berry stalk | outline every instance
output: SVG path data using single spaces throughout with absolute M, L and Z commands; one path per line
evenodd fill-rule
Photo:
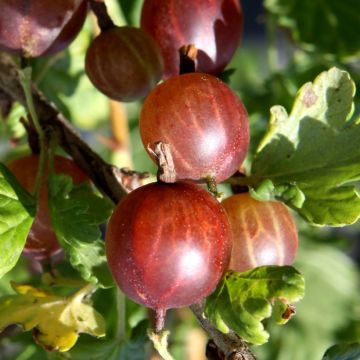
M 46 139 L 45 134 L 40 124 L 38 116 L 35 107 L 32 95 L 31 80 L 32 69 L 29 66 L 21 71 L 19 71 L 20 81 L 22 87 L 25 95 L 26 103 L 28 110 L 36 130 L 39 138 L 40 148 L 40 153 L 39 164 L 37 173 L 33 192 L 35 197 L 38 199 L 40 195 L 40 191 L 42 180 L 44 173 L 45 167 L 47 160 L 47 143 Z

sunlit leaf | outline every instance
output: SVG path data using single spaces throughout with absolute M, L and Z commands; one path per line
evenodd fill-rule
M 323 236 L 318 238 L 314 238 L 315 232 L 311 227 L 308 235 L 314 237 L 311 241 L 304 234 L 300 235 L 301 240 L 299 246 L 299 250 L 296 262 L 296 268 L 300 269 L 306 280 L 306 294 L 302 301 L 296 305 L 297 314 L 285 327 L 279 327 L 270 320 L 267 324 L 267 329 L 271 335 L 268 343 L 256 348 L 259 360 L 288 360 L 291 352 L 291 360 L 298 360 L 321 359 L 326 349 L 336 342 L 353 341 L 360 340 L 352 330 L 350 334 L 345 334 L 350 322 L 359 320 L 358 311 L 358 300 L 360 293 L 358 286 L 358 270 L 356 264 L 345 254 L 334 246 L 329 244 L 334 235 L 329 231 L 327 236 L 321 229 L 317 229 Z M 336 340 L 341 335 L 341 340 Z
M 242 338 L 246 341 L 255 344 L 264 344 L 268 339 L 269 335 L 264 328 L 262 321 L 272 315 L 272 306 L 278 301 L 286 305 L 299 301 L 304 295 L 304 280 L 300 273 L 293 268 L 288 266 L 263 266 L 242 273 L 228 272 L 215 291 L 208 297 L 205 310 L 205 314 L 216 326 L 222 332 L 227 333 L 230 329 L 234 331 Z M 282 319 L 278 308 L 275 315 L 279 324 L 287 322 L 286 316 Z M 285 312 L 288 306 L 281 306 Z
M 15 266 L 20 256 L 23 249 L 36 212 L 36 202 L 34 198 L 22 188 L 15 178 L 2 163 L 0 166 L 0 278 Z
M 314 82 L 305 84 L 299 91 L 290 114 L 280 106 L 272 107 L 271 114 L 270 127 L 258 148 L 252 167 L 250 182 L 253 186 L 254 194 L 265 199 L 273 196 L 281 199 L 298 211 L 308 221 L 314 224 L 339 226 L 355 222 L 360 217 L 360 197 L 355 187 L 349 183 L 360 179 L 360 149 L 359 145 L 360 131 L 360 124 L 349 120 L 353 111 L 353 98 L 355 91 L 355 86 L 348 73 L 333 67 L 332 69 L 319 75 Z
M 93 285 L 88 285 L 80 290 L 71 297 L 64 297 L 56 295 L 28 285 L 19 285 L 13 284 L 13 288 L 18 293 L 15 295 L 8 295 L 0 298 L 0 330 L 11 324 L 16 324 L 21 325 L 24 331 L 33 330 L 33 336 L 37 343 L 47 350 L 67 351 L 75 344 L 80 333 L 86 333 L 98 337 L 105 336 L 105 322 L 101 315 L 89 304 L 88 297 L 94 290 Z

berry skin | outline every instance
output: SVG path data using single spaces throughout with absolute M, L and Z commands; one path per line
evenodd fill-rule
M 64 49 L 70 44 L 80 31 L 84 23 L 87 12 L 87 0 L 30 0 L 26 1 L 22 0 L 1 0 L 0 23 L 0 48 L 11 53 L 27 57 L 36 57 L 44 55 L 51 55 Z
M 46 171 L 41 187 L 39 201 L 37 209 L 37 213 L 27 239 L 23 253 L 32 258 L 38 260 L 42 260 L 50 257 L 59 252 L 61 248 L 56 238 L 55 232 L 52 228 L 48 206 L 47 173 Z M 39 160 L 39 155 L 29 155 L 14 160 L 8 164 L 9 169 L 14 175 L 22 186 L 29 192 L 33 191 L 35 183 Z M 61 173 L 72 177 L 73 183 L 78 184 L 89 180 L 82 171 L 72 160 L 59 156 L 54 156 L 54 167 L 55 173 Z
M 145 0 L 142 10 L 141 19 L 141 27 L 153 36 L 160 48 L 164 58 L 165 66 L 164 79 L 179 74 L 179 49 L 185 45 L 194 44 L 199 51 L 196 60 L 196 71 L 217 75 L 223 70 L 230 60 L 239 44 L 243 27 L 243 15 L 239 0 Z
M 244 193 L 231 196 L 222 202 L 228 216 L 233 235 L 233 246 L 229 269 L 240 272 L 264 265 L 291 265 L 293 262 L 297 253 L 298 245 L 298 237 L 296 224 L 291 214 L 285 205 L 279 202 L 271 201 L 260 201 L 253 199 L 248 193 Z
M 191 73 L 174 77 L 157 86 L 145 100 L 140 117 L 140 130 L 142 141 L 150 156 L 155 160 L 149 148 L 159 141 L 169 144 L 175 167 L 177 179 L 190 179 L 196 181 L 202 181 L 209 176 L 215 178 L 216 182 L 221 182 L 235 173 L 245 158 L 249 142 L 249 127 L 248 116 L 245 108 L 238 96 L 224 83 L 215 77 L 207 74 Z
M 117 27 L 113 27 L 102 31 L 100 35 L 94 39 L 89 48 L 86 55 L 85 67 L 87 75 L 95 86 L 99 90 L 109 97 L 119 101 L 132 101 L 144 97 L 158 82 L 161 79 L 163 71 L 163 62 L 160 51 L 150 35 L 140 29 L 126 26 L 124 27 Z
M 106 251 L 109 267 L 120 289 L 132 299 L 161 313 L 170 308 L 186 306 L 199 301 L 213 291 L 227 267 L 231 250 L 230 231 L 226 214 L 222 207 L 208 192 L 193 184 L 183 182 L 174 184 L 154 183 L 143 186 L 133 191 L 118 204 L 109 222 L 106 235 Z

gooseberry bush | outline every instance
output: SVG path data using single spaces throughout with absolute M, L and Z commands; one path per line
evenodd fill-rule
M 355 90 L 360 80 L 360 44 L 357 29 L 360 6 L 359 1 L 338 1 L 226 0 L 54 0 L 0 1 L 0 123 L 0 360 L 75 360 L 176 359 L 315 360 L 358 359 L 360 355 L 359 271 L 358 220 L 360 216 L 360 137 L 359 100 Z

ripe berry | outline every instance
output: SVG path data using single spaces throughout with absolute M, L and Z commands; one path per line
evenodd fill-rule
M 87 8 L 87 0 L 31 0 L 27 1 L 19 0 L 1 0 L 0 23 L 0 47 L 6 51 L 26 57 L 34 57 L 53 54 L 67 47 L 80 31 L 86 18 Z
M 230 196 L 222 202 L 228 216 L 233 235 L 233 246 L 229 269 L 240 272 L 263 265 L 291 265 L 295 258 L 298 246 L 298 237 L 296 224 L 286 206 L 280 202 L 270 201 L 258 201 L 254 199 L 247 193 Z
M 239 44 L 242 32 L 243 16 L 239 0 L 165 0 L 145 0 L 141 16 L 141 27 L 151 34 L 161 49 L 165 63 L 164 77 L 168 78 L 179 74 L 179 49 L 185 45 L 194 44 L 199 51 L 196 60 L 196 71 L 218 75 L 229 62 Z
M 157 83 L 161 79 L 163 70 L 163 63 L 160 51 L 151 37 L 143 30 L 131 27 L 114 27 L 102 31 L 91 44 L 87 52 L 85 66 L 86 72 L 93 84 L 102 92 L 110 98 L 121 101 L 133 101 L 145 96 Z
M 227 267 L 231 250 L 230 231 L 226 214 L 222 207 L 208 192 L 193 184 L 184 182 L 174 184 L 154 183 L 143 186 L 133 191 L 118 204 L 109 222 L 106 235 L 106 252 L 109 266 L 114 277 L 120 288 L 133 300 L 155 310 L 160 313 L 167 309 L 189 305 L 198 301 L 213 291 Z
M 140 131 L 143 144 L 150 154 L 148 147 L 159 141 L 169 144 L 173 159 L 178 179 L 202 180 L 209 176 L 214 177 L 217 182 L 221 182 L 236 172 L 246 156 L 249 142 L 249 126 L 247 112 L 241 101 L 237 96 L 227 85 L 211 75 L 198 73 L 191 73 L 174 77 L 157 86 L 145 100 L 140 117 Z
M 42 182 L 36 216 L 28 236 L 23 253 L 35 259 L 40 260 L 50 257 L 58 252 L 61 248 L 57 241 L 55 233 L 52 228 L 48 206 L 47 170 Z M 22 186 L 28 191 L 33 192 L 38 168 L 39 156 L 35 155 L 29 155 L 14 160 L 7 165 Z M 54 161 L 54 167 L 55 173 L 61 173 L 71 176 L 75 184 L 87 181 L 87 177 L 72 160 L 59 156 L 55 156 Z

